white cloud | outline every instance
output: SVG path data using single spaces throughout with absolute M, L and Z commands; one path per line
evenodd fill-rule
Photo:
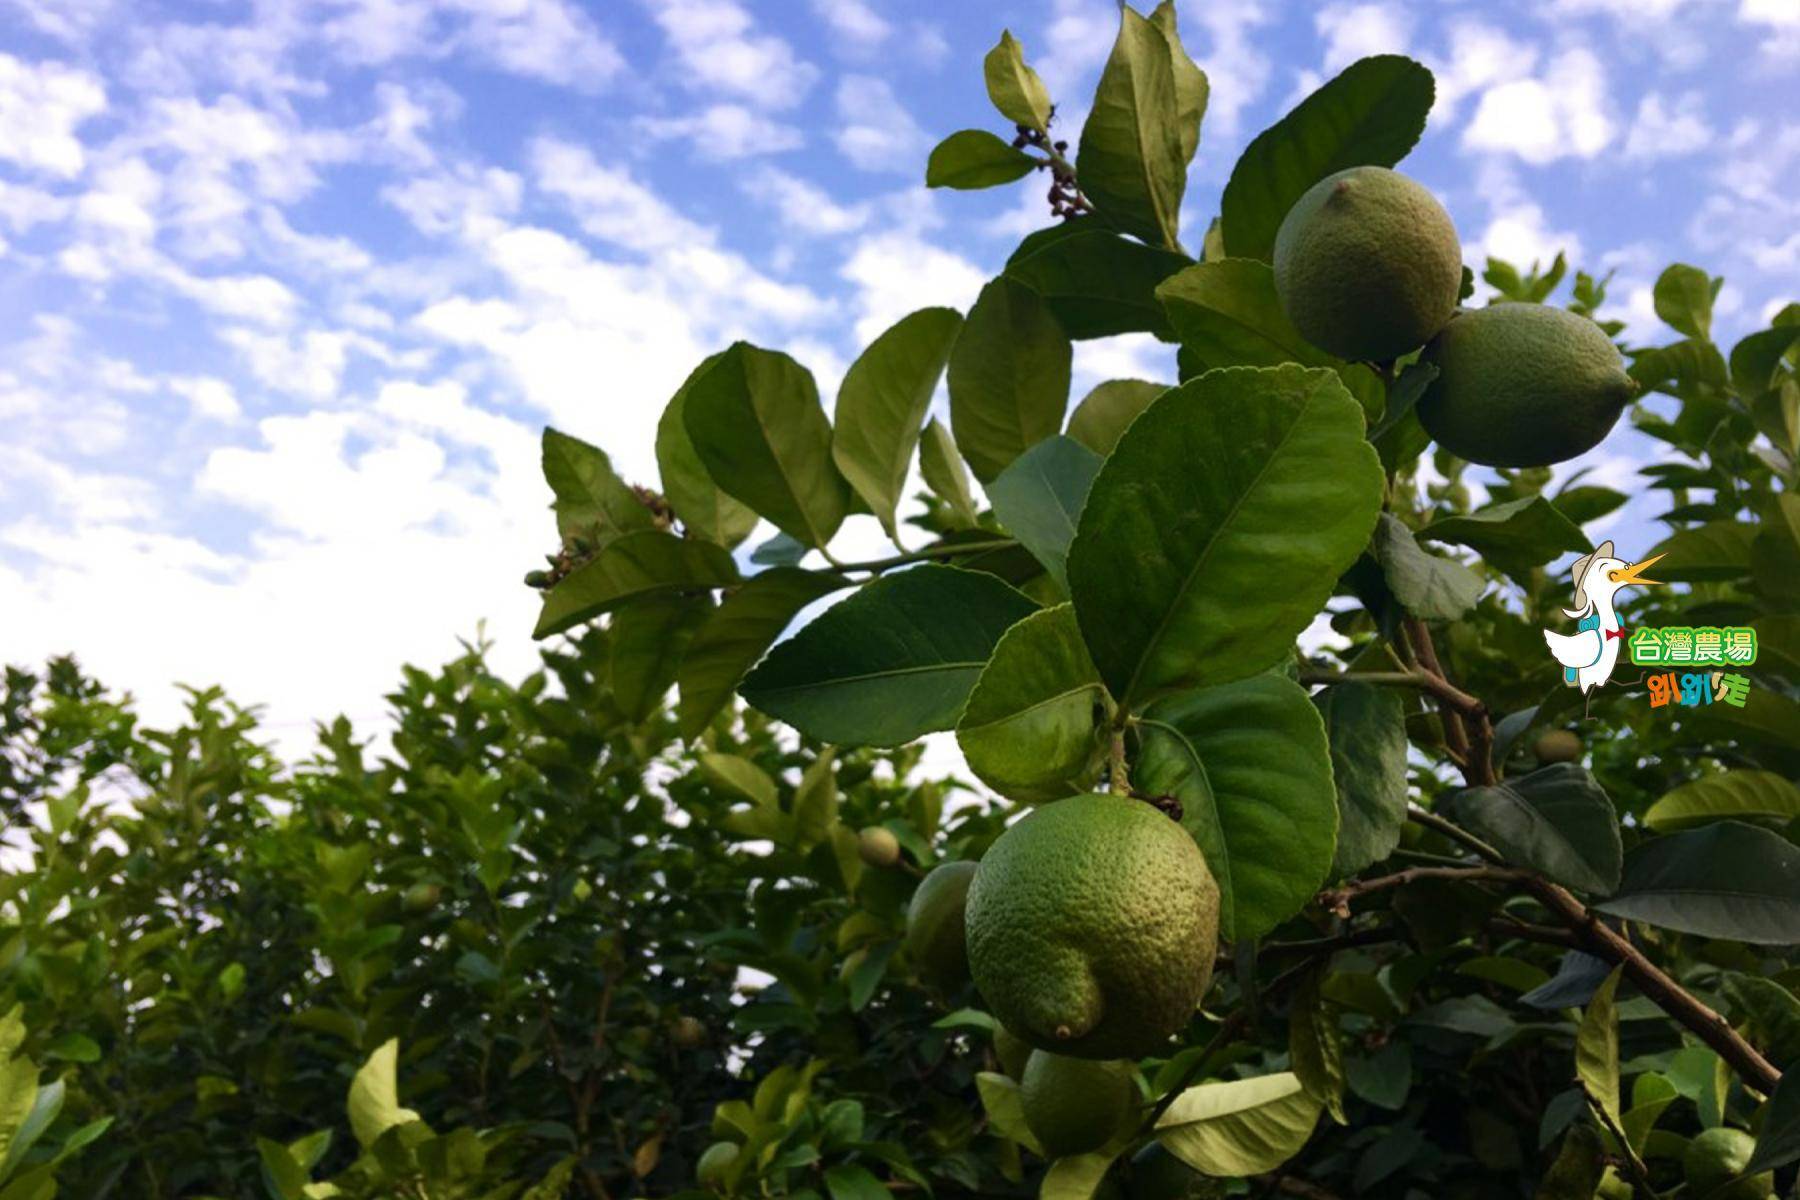
M 221 340 L 238 351 L 252 375 L 262 384 L 272 390 L 317 401 L 327 401 L 336 397 L 347 361 L 352 335 L 324 330 L 310 330 L 296 336 L 280 333 L 267 333 L 241 327 L 227 327 L 218 333 Z
M 634 122 L 637 128 L 656 139 L 684 139 L 690 142 L 699 158 L 710 161 L 726 161 L 796 150 L 804 144 L 804 136 L 797 127 L 772 119 L 741 104 L 717 104 L 690 115 L 679 117 L 640 117 Z
M 1538 51 L 1535 46 L 1515 39 L 1498 27 L 1476 20 L 1463 18 L 1452 22 L 1449 28 L 1447 54 L 1428 57 L 1436 80 L 1436 93 L 1432 119 L 1447 124 L 1453 120 L 1460 100 L 1498 83 L 1530 75 L 1537 65 Z
M 1062 111 L 1085 106 L 1087 97 L 1077 95 L 1090 76 L 1096 73 L 1105 60 L 1118 30 L 1119 12 L 1117 4 L 1106 0 L 1055 0 L 1050 21 L 1041 38 L 1024 40 L 1027 59 L 1043 79 L 1053 99 Z
M 881 233 L 862 239 L 839 273 L 858 289 L 856 332 L 859 343 L 864 345 L 905 315 L 925 306 L 944 305 L 967 310 L 987 279 L 987 273 L 960 256 L 906 233 Z
M 1325 43 L 1324 69 L 1334 74 L 1359 58 L 1381 54 L 1405 53 L 1410 40 L 1413 19 L 1402 9 L 1389 3 L 1328 4 L 1315 15 L 1315 27 Z
M 1201 138 L 1233 139 L 1239 136 L 1242 111 L 1261 97 L 1269 84 L 1272 69 L 1269 58 L 1256 47 L 1252 32 L 1272 19 L 1273 13 L 1258 0 L 1217 0 L 1189 10 L 1181 30 L 1184 44 L 1210 79 L 1211 89 Z M 1209 156 L 1203 149 L 1200 157 L 1203 169 L 1216 160 L 1221 171 L 1229 169 L 1230 156 Z
M 506 71 L 587 92 L 596 91 L 609 84 L 626 66 L 625 59 L 609 39 L 603 36 L 580 7 L 566 0 L 449 0 L 449 7 L 460 10 L 469 20 L 454 42 L 474 56 Z
M 1471 149 L 1512 153 L 1532 164 L 1543 164 L 1565 156 L 1593 158 L 1611 142 L 1615 127 L 1607 111 L 1605 68 L 1598 58 L 1586 49 L 1568 50 L 1550 62 L 1543 76 L 1515 80 L 1487 88 L 1463 137 L 1463 145 Z
M 886 81 L 867 75 L 847 75 L 840 81 L 835 100 L 840 123 L 835 139 L 838 150 L 861 170 L 915 174 L 921 173 L 928 148 L 928 138 Z
M 1686 155 L 1707 147 L 1714 139 L 1714 133 L 1705 119 L 1703 98 L 1696 92 L 1687 92 L 1668 105 L 1660 94 L 1652 93 L 1643 97 L 1625 140 L 1624 153 L 1629 160 L 1648 160 Z
M 812 0 L 812 7 L 815 14 L 846 47 L 855 52 L 866 52 L 878 47 L 888 39 L 893 32 L 893 25 L 865 0 Z
M 1740 0 L 1737 16 L 1739 21 L 1760 29 L 1762 54 L 1778 63 L 1787 64 L 1800 59 L 1800 4 L 1792 0 Z
M 80 173 L 86 157 L 76 130 L 81 124 L 106 109 L 106 92 L 99 79 L 85 71 L 53 62 L 33 64 L 0 52 L 0 158 L 66 178 Z
M 791 46 L 781 38 L 757 32 L 753 17 L 735 0 L 645 0 L 680 61 L 682 82 L 698 91 L 723 90 L 769 108 L 788 108 L 799 102 L 817 79 L 818 68 L 800 59 Z
M 565 202 L 587 235 L 625 247 L 662 248 L 713 242 L 715 232 L 690 221 L 635 178 L 628 169 L 601 164 L 587 147 L 556 139 L 540 139 L 532 144 L 531 159 L 539 187 Z
M 759 171 L 742 182 L 745 192 L 772 207 L 785 227 L 809 235 L 837 235 L 861 229 L 870 220 L 870 207 L 865 204 L 839 205 L 821 188 L 792 174 L 771 167 Z
M 190 409 L 195 417 L 227 423 L 234 421 L 242 414 L 242 409 L 230 384 L 223 380 L 208 376 L 175 377 L 169 381 L 169 388 L 189 401 Z

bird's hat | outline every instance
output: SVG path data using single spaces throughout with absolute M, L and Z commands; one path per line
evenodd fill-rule
M 1607 558 L 1617 558 L 1614 545 L 1610 539 L 1598 545 L 1593 552 L 1576 559 L 1571 568 L 1574 594 L 1578 597 L 1584 594 L 1584 587 L 1586 575 L 1598 559 Z

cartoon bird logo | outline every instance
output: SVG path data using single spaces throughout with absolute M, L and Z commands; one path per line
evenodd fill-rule
M 1617 558 L 1612 540 L 1601 543 L 1591 554 L 1579 558 L 1571 568 L 1576 607 L 1563 610 L 1567 616 L 1577 619 L 1577 632 L 1569 636 L 1545 629 L 1544 636 L 1553 657 L 1564 667 L 1564 680 L 1590 698 L 1593 690 L 1607 682 L 1615 668 L 1624 637 L 1615 608 L 1616 594 L 1626 586 L 1655 584 L 1661 582 L 1643 577 L 1643 572 L 1664 556 L 1660 554 L 1634 564 Z

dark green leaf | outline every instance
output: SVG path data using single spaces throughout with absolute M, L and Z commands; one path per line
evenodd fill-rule
M 581 440 L 546 427 L 542 439 L 542 470 L 553 494 L 558 533 L 565 539 L 580 537 L 596 545 L 624 533 L 653 528 L 654 515 L 614 472 L 605 451 Z
M 1031 286 L 1044 298 L 1069 336 L 1080 340 L 1146 331 L 1166 341 L 1175 337 L 1156 293 L 1157 285 L 1192 263 L 1186 256 L 1131 240 L 1101 226 L 1091 218 L 1065 223 L 1029 236 L 1009 261 L 1003 274 Z
M 1378 513 L 1384 482 L 1375 454 L 1363 437 L 1363 414 L 1333 373 L 1290 366 L 1217 370 L 1171 390 L 1146 409 L 1124 435 L 1094 481 L 1069 557 L 1070 586 L 1085 639 L 1115 698 L 1134 707 L 1167 690 L 1241 678 L 1264 668 L 1285 652 L 1322 606 L 1337 578 L 1361 552 Z
M 1800 324 L 1776 327 L 1750 334 L 1734 345 L 1729 356 L 1732 379 L 1741 393 L 1754 396 L 1774 386 L 1777 375 L 1792 348 L 1800 342 Z
M 740 681 L 805 606 L 851 583 L 842 576 L 787 567 L 763 572 L 731 591 L 695 635 L 682 660 L 677 676 L 680 690 L 678 710 L 681 733 L 687 738 L 697 737 L 730 698 Z
M 1555 507 L 1577 525 L 1583 525 L 1614 512 L 1626 503 L 1629 497 L 1622 493 L 1609 488 L 1589 485 L 1566 487 L 1551 499 Z
M 613 610 L 634 599 L 659 593 L 704 590 L 736 583 L 740 577 L 728 551 L 714 543 L 683 538 L 652 530 L 629 533 L 609 543 L 595 556 L 569 574 L 545 594 L 534 638 L 543 638 L 561 632 Z
M 1101 747 L 1096 727 L 1106 713 L 1106 693 L 1082 643 L 1071 605 L 1066 604 L 1032 614 L 1014 625 L 1000 640 L 974 688 L 957 727 L 957 739 L 971 770 L 987 785 L 1008 798 L 1030 803 L 1049 800 L 1087 790 L 1096 776 Z
M 609 629 L 610 658 L 609 679 L 615 702 L 630 722 L 642 722 L 657 710 L 675 678 L 689 643 L 714 611 L 710 593 L 650 597 L 625 605 L 614 613 Z
M 1085 500 L 1103 459 L 1070 437 L 1053 436 L 1035 445 L 1006 468 L 986 489 L 996 518 L 1045 568 L 1061 587 L 1067 591 L 1066 559 Z
M 967 475 L 961 457 L 949 432 L 936 417 L 932 417 L 923 432 L 919 452 L 921 476 L 931 492 L 948 505 L 963 527 L 974 528 L 978 520 Z
M 832 1200 L 891 1200 L 891 1193 L 878 1179 L 863 1167 L 846 1164 L 828 1168 L 824 1173 L 825 1184 Z
M 932 149 L 928 161 L 926 183 L 928 187 L 947 187 L 960 190 L 978 190 L 1013 182 L 1032 172 L 1041 160 L 985 130 L 967 129 L 951 134 Z
M 1316 182 L 1342 169 L 1365 164 L 1393 167 L 1412 149 L 1422 132 L 1435 95 L 1431 73 L 1413 60 L 1392 54 L 1360 59 L 1314 92 L 1251 143 L 1235 165 L 1222 197 L 1223 238 L 1229 255 L 1269 260 L 1277 229 L 1295 201 Z
M 1052 108 L 1051 99 L 1040 77 L 1025 61 L 1022 47 L 1009 31 L 1003 31 L 998 43 L 984 58 L 983 73 L 989 98 L 1001 115 L 1016 125 L 1044 132 L 1048 129 Z
M 778 532 L 754 548 L 749 557 L 752 564 L 759 566 L 774 567 L 797 566 L 804 560 L 809 550 L 807 546 L 786 533 Z
M 1773 772 L 1754 770 L 1736 770 L 1700 777 L 1663 795 L 1643 815 L 1644 824 L 1659 832 L 1679 831 L 1724 818 L 1786 822 L 1800 816 L 1800 787 Z
M 1597 908 L 1615 915 L 1695 935 L 1761 944 L 1792 944 L 1800 941 L 1800 848 L 1768 830 L 1733 821 L 1720 821 L 1692 831 L 1652 839 L 1634 849 L 1626 862 L 1623 879 L 1615 895 Z
M 1743 1173 L 1750 1175 L 1783 1167 L 1800 1159 L 1800 1071 L 1790 1069 L 1784 1072 L 1763 1109 L 1761 1128 L 1755 1149 Z
M 850 490 L 831 459 L 832 434 L 810 372 L 787 355 L 738 342 L 689 382 L 683 413 L 684 425 L 697 455 L 716 484 L 805 545 L 825 546 L 847 512 Z
M 814 738 L 839 745 L 897 745 L 955 724 L 970 690 L 1005 631 L 1034 610 L 1029 599 L 991 575 L 932 563 L 878 579 L 828 611 L 772 651 L 741 688 L 745 701 Z
M 1419 545 L 1412 531 L 1394 515 L 1383 513 L 1376 528 L 1371 547 L 1390 590 L 1409 613 L 1429 621 L 1457 621 L 1473 607 L 1486 588 L 1481 577 L 1461 563 L 1426 552 Z
M 1655 547 L 1651 553 L 1664 556 L 1656 565 L 1654 578 L 1671 582 L 1700 582 L 1736 579 L 1749 574 L 1752 568 L 1752 543 L 1756 531 L 1754 526 L 1734 521 L 1719 521 L 1676 532 Z
M 1387 858 L 1397 846 L 1406 817 L 1407 791 L 1407 746 L 1403 704 L 1398 692 L 1352 681 L 1331 686 L 1313 697 L 1326 726 L 1339 815 L 1333 875 L 1345 878 Z
M 1131 379 L 1106 381 L 1096 386 L 1076 407 L 1069 420 L 1067 435 L 1104 457 L 1110 455 L 1125 430 L 1150 403 L 1168 389 L 1167 384 Z
M 1184 810 L 1183 823 L 1201 847 L 1221 890 L 1221 930 L 1231 940 L 1261 936 L 1298 911 L 1326 880 L 1332 868 L 1338 817 L 1330 754 L 1322 718 L 1302 688 L 1282 676 L 1260 675 L 1234 683 L 1182 693 L 1151 704 L 1138 726 L 1142 750 L 1131 780 L 1139 791 L 1176 796 Z
M 1403 1108 L 1411 1086 L 1413 1075 L 1410 1049 L 1404 1040 L 1392 1040 L 1369 1057 L 1348 1059 L 1346 1063 L 1347 1080 L 1352 1091 L 1368 1103 L 1395 1111 Z
M 667 405 L 657 427 L 655 449 L 664 497 L 688 533 L 733 548 L 752 533 L 759 518 L 753 509 L 723 492 L 714 483 L 690 441 L 685 424 L 685 398 L 693 380 L 715 363 L 719 355 L 713 355 L 699 365 Z
M 1068 397 L 1072 351 L 1068 337 L 1041 296 L 1024 284 L 1004 277 L 988 282 L 973 306 L 951 353 L 948 370 L 952 427 L 960 452 L 981 482 L 991 481 L 1023 451 L 1059 431 Z
M 1568 551 L 1587 552 L 1591 547 L 1578 527 L 1542 496 L 1531 496 L 1488 506 L 1471 514 L 1446 517 L 1427 525 L 1418 535 L 1422 538 L 1468 546 L 1509 575 L 1520 576 Z
M 1723 977 L 1723 988 L 1735 1008 L 1748 1019 L 1751 1040 L 1771 1062 L 1790 1066 L 1800 1061 L 1800 1000 L 1786 987 L 1774 980 L 1757 976 L 1732 973 Z
M 1178 250 L 1179 212 L 1185 188 L 1187 161 L 1181 103 L 1177 91 L 1173 52 L 1161 27 L 1122 5 L 1120 31 L 1105 65 L 1079 142 L 1077 172 L 1083 192 L 1108 222 L 1150 244 Z M 1184 73 L 1185 86 L 1191 91 L 1191 76 Z
M 1343 1100 L 1346 1078 L 1336 1009 L 1319 995 L 1320 971 L 1314 970 L 1307 973 L 1296 990 L 1290 1007 L 1289 1030 L 1289 1055 L 1293 1071 L 1307 1091 L 1322 1104 L 1339 1125 L 1347 1124 Z
M 1512 863 L 1536 870 L 1553 880 L 1579 890 L 1605 895 L 1619 887 L 1622 851 L 1617 814 L 1609 798 L 1590 774 L 1575 764 L 1559 763 L 1497 784 L 1460 790 L 1443 802 L 1449 817 L 1498 849 Z
M 838 394 L 832 445 L 832 458 L 845 479 L 865 501 L 891 538 L 895 535 L 895 511 L 903 491 L 926 414 L 962 320 L 952 308 L 926 308 L 908 315 L 876 338 L 848 369 Z

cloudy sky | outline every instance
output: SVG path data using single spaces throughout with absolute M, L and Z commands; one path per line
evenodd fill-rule
M 968 303 L 1020 235 L 1046 222 L 1038 186 L 980 194 L 925 192 L 922 163 L 935 137 L 972 124 L 998 128 L 980 87 L 980 56 L 1009 24 L 1073 122 L 1084 110 L 1117 17 L 1111 0 L 283 0 L 0 0 L 0 660 L 26 664 L 66 649 L 163 718 L 180 683 L 221 683 L 300 739 L 313 718 L 344 710 L 372 730 L 401 662 L 438 663 L 485 618 L 504 668 L 529 665 L 535 597 L 517 582 L 552 540 L 535 443 L 545 422 L 605 445 L 625 474 L 653 483 L 652 430 L 664 402 L 695 361 L 739 337 L 789 349 L 816 372 L 827 398 L 859 344 L 917 306 Z M 1407 168 L 1446 200 L 1474 266 L 1490 251 L 1525 262 L 1564 249 L 1587 270 L 1614 271 L 1613 305 L 1639 341 L 1659 340 L 1648 285 L 1665 262 L 1686 258 L 1728 278 L 1718 321 L 1727 344 L 1795 294 L 1800 262 L 1800 0 L 1523 0 L 1516 4 L 1183 1 L 1181 27 L 1214 87 L 1185 217 L 1196 240 L 1241 146 L 1313 85 L 1361 54 L 1405 51 L 1438 73 L 1438 108 Z M 1076 388 L 1113 376 L 1170 377 L 1169 355 L 1151 343 L 1083 345 Z M 1630 443 L 1597 462 L 1607 479 L 1629 481 Z M 845 539 L 878 537 L 866 518 Z

